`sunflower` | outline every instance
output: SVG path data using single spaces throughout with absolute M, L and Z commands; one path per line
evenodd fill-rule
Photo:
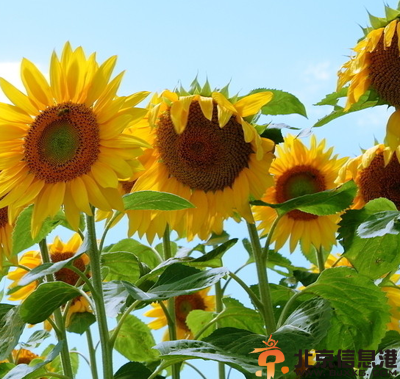
M 400 209 L 400 165 L 398 159 L 397 152 L 392 154 L 386 145 L 378 144 L 366 150 L 362 155 L 351 159 L 340 169 L 337 183 L 343 183 L 348 180 L 353 179 L 358 186 L 358 190 L 352 206 L 353 209 L 361 209 L 365 204 L 371 200 L 382 197 L 389 199 Z
M 186 319 L 189 313 L 193 310 L 215 311 L 215 296 L 208 295 L 210 288 L 206 288 L 198 292 L 188 295 L 183 295 L 175 297 L 175 313 L 176 319 L 177 339 L 193 339 L 194 337 L 186 323 Z M 157 303 L 153 303 L 150 305 L 154 308 L 145 313 L 144 316 L 156 318 L 156 320 L 150 322 L 148 325 L 151 329 L 159 329 L 167 325 L 167 319 L 161 306 Z M 168 335 L 167 332 L 164 336 L 164 340 L 168 340 Z
M 154 126 L 153 130 L 155 142 L 151 163 L 133 186 L 132 191 L 152 190 L 173 193 L 190 201 L 196 207 L 187 210 L 168 212 L 136 212 L 135 220 L 131 220 L 129 234 L 138 231 L 140 235 L 145 233 L 150 241 L 156 233 L 161 238 L 167 224 L 181 236 L 185 236 L 190 240 L 197 235 L 202 239 L 207 239 L 211 232 L 218 234 L 222 233 L 224 220 L 230 217 L 243 218 L 250 222 L 254 222 L 248 203 L 250 198 L 259 198 L 272 181 L 268 172 L 273 156 L 274 142 L 260 137 L 255 128 L 249 122 L 272 97 L 272 92 L 265 91 L 238 98 L 229 98 L 225 90 L 213 91 L 206 89 L 207 85 L 202 88 L 196 83 L 190 92 L 179 91 L 173 92 L 166 90 L 157 98 L 153 99 L 153 105 L 149 117 L 150 125 Z
M 49 251 L 51 262 L 59 262 L 71 258 L 76 254 L 82 243 L 80 235 L 75 233 L 66 244 L 59 237 L 55 237 L 54 242 L 49 245 Z M 20 280 L 22 279 L 29 269 L 32 269 L 42 264 L 41 255 L 39 251 L 28 251 L 22 255 L 19 261 L 19 266 L 16 270 L 8 272 L 7 278 L 12 281 L 9 287 L 11 289 L 17 286 Z M 72 300 L 66 316 L 66 324 L 68 327 L 71 317 L 74 313 L 91 312 L 90 305 L 84 297 L 80 296 Z M 79 275 L 68 268 L 62 268 L 54 274 L 56 280 L 64 282 L 73 286 L 78 283 Z M 22 301 L 28 297 L 36 288 L 39 283 L 33 282 L 13 292 L 9 297 L 10 301 Z M 89 263 L 88 255 L 84 254 L 74 260 L 73 265 L 79 270 L 84 272 Z
M 306 147 L 298 138 L 288 134 L 283 144 L 277 147 L 277 157 L 272 164 L 270 171 L 274 176 L 274 186 L 268 188 L 262 199 L 264 202 L 276 204 L 281 203 L 296 197 L 335 188 L 335 182 L 340 166 L 345 162 L 346 158 L 338 159 L 337 155 L 332 156 L 333 148 L 325 150 L 326 141 L 324 140 L 317 144 L 316 138 L 312 135 L 310 148 Z M 275 250 L 280 249 L 290 236 L 290 251 L 293 252 L 300 240 L 303 252 L 308 253 L 312 245 L 318 249 L 322 247 L 328 251 L 336 243 L 335 234 L 338 228 L 337 223 L 339 219 L 339 215 L 318 216 L 297 210 L 293 210 L 282 217 L 272 236 L 271 242 L 275 241 Z M 261 221 L 258 227 L 264 235 L 268 233 L 273 222 L 278 215 L 272 207 L 262 207 L 255 207 L 255 219 Z
M 12 233 L 14 225 L 10 225 L 9 221 L 8 212 L 8 207 L 0 208 L 0 271 L 2 270 L 4 262 L 7 261 L 11 263 L 17 263 L 17 258 L 14 256 L 12 256 Z
M 111 57 L 99 66 L 93 53 L 87 59 L 81 47 L 73 50 L 67 42 L 60 58 L 53 52 L 50 64 L 50 84 L 33 63 L 26 59 L 21 60 L 21 77 L 27 94 L 21 92 L 4 79 L 0 78 L 0 86 L 13 105 L 0 103 L 0 154 L 1 158 L 0 169 L 0 207 L 20 207 L 33 203 L 32 234 L 36 235 L 44 219 L 51 217 L 63 206 L 69 223 L 74 229 L 78 229 L 80 212 L 91 214 L 90 204 L 102 210 L 123 209 L 122 199 L 117 189 L 119 178 L 129 178 L 139 167 L 137 159 L 146 143 L 134 137 L 123 133 L 124 129 L 138 121 L 146 114 L 146 110 L 134 107 L 149 94 L 144 92 L 117 98 L 116 93 L 122 79 L 122 73 L 109 81 L 117 58 Z
M 15 349 L 11 352 L 12 362 L 16 365 L 21 364 L 25 364 L 29 365 L 32 360 L 39 358 L 43 358 L 38 355 L 27 349 L 26 349 L 20 348 L 22 349 Z M 8 359 L 0 361 L 0 363 L 11 362 Z
M 387 12 L 389 19 L 371 17 L 373 27 L 364 29 L 365 35 L 353 49 L 355 53 L 342 67 L 338 73 L 338 91 L 349 83 L 347 95 L 346 111 L 359 100 L 362 95 L 371 89 L 375 90 L 381 100 L 389 105 L 396 107 L 400 107 L 400 63 L 399 38 L 400 28 L 399 21 L 400 11 L 388 8 L 391 12 Z

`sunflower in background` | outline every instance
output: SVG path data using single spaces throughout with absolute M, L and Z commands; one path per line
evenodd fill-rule
M 382 197 L 391 200 L 400 210 L 400 165 L 396 151 L 392 156 L 388 147 L 382 144 L 378 144 L 366 150 L 362 155 L 351 159 L 340 169 L 337 181 L 340 185 L 349 180 L 353 179 L 358 187 L 357 193 L 352 206 L 353 209 L 360 209 L 371 200 Z
M 326 149 L 325 139 L 318 144 L 315 136 L 311 136 L 311 144 L 309 149 L 299 139 L 292 135 L 288 135 L 285 139 L 283 144 L 277 146 L 277 157 L 271 165 L 270 171 L 274 179 L 274 185 L 268 189 L 262 198 L 264 202 L 275 204 L 284 202 L 293 198 L 307 194 L 311 194 L 335 188 L 335 182 L 339 169 L 343 165 L 347 158 L 338 159 L 336 155 L 332 155 L 334 148 Z M 336 242 L 335 234 L 338 228 L 339 215 L 318 216 L 298 210 L 293 210 L 282 217 L 272 236 L 271 242 L 275 242 L 275 249 L 279 250 L 290 237 L 290 251 L 293 252 L 299 242 L 304 253 L 309 253 L 312 245 L 318 250 L 322 247 L 328 251 Z M 272 208 L 265 206 L 255 208 L 255 219 L 260 222 L 258 228 L 262 231 L 262 235 L 268 234 L 272 224 L 277 217 L 277 212 Z
M 175 297 L 175 305 L 176 327 L 177 339 L 192 339 L 194 338 L 193 334 L 186 323 L 186 319 L 189 313 L 193 310 L 214 311 L 215 309 L 215 296 L 212 295 L 208 295 L 210 288 L 206 288 L 198 292 L 187 295 L 182 295 Z M 150 305 L 154 308 L 144 313 L 144 316 L 156 318 L 156 320 L 150 322 L 148 325 L 151 329 L 157 330 L 167 325 L 167 319 L 161 306 L 157 303 L 153 303 Z M 163 338 L 164 341 L 169 339 L 167 330 Z
M 82 240 L 79 234 L 74 234 L 66 244 L 59 237 L 55 237 L 54 242 L 49 245 L 49 251 L 51 262 L 57 262 L 72 258 L 78 251 L 82 243 Z M 41 255 L 39 251 L 28 251 L 22 255 L 19 261 L 19 267 L 14 270 L 9 272 L 7 276 L 12 282 L 9 287 L 10 290 L 17 286 L 19 281 L 26 275 L 27 271 L 24 267 L 32 269 L 42 264 Z M 66 326 L 69 325 L 71 317 L 74 313 L 91 312 L 89 302 L 82 295 L 72 300 L 66 316 Z M 76 285 L 79 279 L 79 275 L 68 268 L 63 268 L 54 274 L 56 280 L 64 282 L 73 286 Z M 22 301 L 28 297 L 36 288 L 39 283 L 33 282 L 13 292 L 9 297 L 10 301 Z M 86 254 L 83 254 L 74 260 L 73 265 L 82 272 L 85 272 L 90 260 Z M 45 323 L 46 330 L 51 326 Z
M 32 234 L 36 235 L 42 223 L 48 216 L 53 217 L 63 205 L 69 224 L 78 230 L 80 211 L 91 215 L 91 205 L 103 210 L 124 209 L 121 197 L 117 189 L 119 179 L 129 178 L 139 167 L 137 157 L 142 154 L 142 147 L 147 146 L 145 142 L 123 132 L 126 127 L 141 119 L 147 110 L 134 107 L 147 96 L 149 92 L 142 92 L 129 96 L 117 97 L 116 93 L 122 80 L 123 72 L 110 81 L 117 57 L 111 57 L 99 66 L 94 53 L 86 58 L 82 47 L 73 50 L 67 42 L 59 59 L 54 52 L 50 64 L 50 85 L 36 66 L 25 58 L 21 65 L 21 77 L 26 91 L 26 95 L 4 79 L 0 79 L 0 86 L 13 105 L 0 103 L 0 154 L 2 158 L 0 165 L 0 208 L 9 206 L 9 219 L 13 221 L 11 208 L 22 207 L 33 203 Z
M 272 99 L 272 93 L 267 91 L 257 93 L 239 98 L 228 98 L 227 89 L 211 91 L 207 82 L 203 88 L 195 80 L 189 93 L 183 90 L 173 92 L 166 90 L 153 100 L 153 106 L 150 112 L 149 121 L 154 128 L 155 140 L 152 162 L 134 184 L 132 191 L 151 190 L 172 193 L 190 201 L 196 207 L 187 210 L 168 212 L 136 212 L 136 219 L 130 225 L 130 235 L 136 231 L 147 236 L 150 241 L 156 234 L 161 237 L 167 224 L 182 237 L 186 237 L 190 240 L 197 236 L 204 240 L 212 233 L 221 234 L 223 229 L 223 221 L 230 217 L 243 218 L 250 222 L 254 222 L 248 203 L 250 198 L 259 199 L 267 187 L 273 183 L 268 172 L 273 157 L 274 143 L 270 140 L 260 137 L 253 125 L 248 122 L 266 104 Z
M 400 103 L 400 10 L 386 7 L 386 18 L 379 18 L 369 15 L 372 26 L 364 29 L 365 35 L 353 49 L 355 53 L 341 68 L 338 73 L 338 81 L 337 92 L 348 85 L 345 111 L 349 110 L 353 104 L 357 103 L 363 95 L 370 91 L 377 93 L 378 103 L 395 107 L 396 111 L 392 114 L 387 125 L 385 143 L 390 149 L 386 164 L 395 150 L 399 150 L 397 156 L 400 156 Z

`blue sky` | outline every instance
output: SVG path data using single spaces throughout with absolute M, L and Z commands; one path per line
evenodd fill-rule
M 360 26 L 368 26 L 368 11 L 377 16 L 384 16 L 384 2 L 375 0 L 351 0 L 319 1 L 315 0 L 243 1 L 233 0 L 197 1 L 121 1 L 76 1 L 62 2 L 43 0 L 32 1 L 2 2 L 0 30 L 0 75 L 15 84 L 19 83 L 19 62 L 25 56 L 47 73 L 51 51 L 61 52 L 64 42 L 70 41 L 73 47 L 82 46 L 88 54 L 96 51 L 100 62 L 112 55 L 119 55 L 116 73 L 127 70 L 119 94 L 124 95 L 143 90 L 160 91 L 166 88 L 173 89 L 179 82 L 188 87 L 196 74 L 201 81 L 207 77 L 213 87 L 222 87 L 230 81 L 232 93 L 244 94 L 257 87 L 275 88 L 294 93 L 307 107 L 308 119 L 298 116 L 266 117 L 264 121 L 281 122 L 299 128 L 309 128 L 320 118 L 332 110 L 328 107 L 316 107 L 312 105 L 336 88 L 336 72 L 346 60 L 356 42 L 363 35 Z M 333 145 L 340 156 L 357 156 L 361 147 L 369 148 L 375 138 L 382 140 L 390 110 L 381 107 L 342 117 L 315 131 L 318 137 L 327 139 L 328 145 Z M 240 264 L 245 258 L 242 249 L 236 248 L 226 255 L 228 267 Z M 245 237 L 245 226 L 229 223 L 228 229 L 232 236 Z M 123 228 L 119 227 L 109 236 L 109 243 L 125 236 Z M 253 273 L 250 269 L 243 274 L 252 285 Z M 115 363 L 116 369 L 125 362 L 122 358 Z M 398 2 L 389 0 L 388 5 L 396 8 Z M 302 262 L 296 252 L 292 257 L 295 261 Z M 231 374 L 231 379 L 242 378 L 241 374 Z M 83 369 L 77 379 L 87 378 Z M 231 293 L 235 298 L 238 290 L 233 286 Z M 193 374 L 189 371 L 182 375 L 184 379 Z M 213 378 L 212 370 L 207 377 Z

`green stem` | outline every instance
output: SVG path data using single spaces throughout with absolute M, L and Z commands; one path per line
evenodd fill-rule
M 91 333 L 90 326 L 86 331 L 87 342 L 88 346 L 90 363 L 90 367 L 92 375 L 92 379 L 98 379 L 98 375 L 96 359 L 96 354 Z
M 216 312 L 219 314 L 223 309 L 223 303 L 222 301 L 223 293 L 220 281 L 218 281 L 215 285 L 215 290 L 216 308 Z M 225 379 L 226 375 L 225 371 L 225 367 L 224 363 L 220 362 L 218 362 L 218 369 L 219 379 Z M 217 329 L 219 326 L 217 321 L 217 323 Z
M 257 308 L 259 309 L 263 308 L 263 304 L 262 303 L 256 295 L 246 284 L 246 283 L 233 273 L 231 272 L 229 272 L 229 276 L 239 284 L 246 292 Z
M 300 291 L 296 293 L 287 301 L 287 302 L 284 307 L 277 323 L 277 328 L 281 327 L 284 321 L 286 320 L 287 316 L 288 313 L 294 301 L 304 292 Z
M 222 294 L 224 294 L 226 289 L 230 282 L 233 278 L 231 277 L 227 279 L 223 287 L 222 288 Z M 234 271 L 234 273 L 235 275 L 239 273 L 243 268 L 247 267 L 247 264 L 244 264 Z
M 263 255 L 263 258 L 267 263 L 268 259 L 269 251 L 272 238 L 273 235 L 279 221 L 283 215 L 279 215 L 273 222 L 271 226 L 270 230 L 267 236 L 265 244 L 262 255 Z
M 321 248 L 316 248 L 316 256 L 318 265 L 319 273 L 322 273 L 325 269 L 325 263 L 322 250 L 322 246 Z
M 117 325 L 114 330 L 110 338 L 110 345 L 112 349 L 114 345 L 119 332 L 122 326 L 122 325 L 127 317 L 136 307 L 140 302 L 140 301 L 136 300 L 138 301 L 133 302 L 122 315 L 119 320 Z
M 177 340 L 176 327 L 175 304 L 175 298 L 173 297 L 167 300 L 167 307 L 168 313 L 170 317 L 167 317 L 168 323 L 169 337 L 170 341 Z M 167 224 L 163 237 L 163 251 L 164 257 L 163 257 L 165 261 L 172 257 L 171 245 L 170 240 L 170 232 L 169 227 Z M 172 367 L 172 379 L 180 379 L 180 364 L 173 364 Z
M 61 309 L 59 308 L 54 311 L 54 320 L 57 327 L 56 331 L 57 339 L 60 341 L 64 341 L 62 350 L 61 351 L 61 357 L 63 372 L 67 378 L 74 378 L 70 356 L 69 351 L 68 343 L 64 321 L 62 316 Z M 39 242 L 39 246 L 43 263 L 50 263 L 51 261 L 47 246 L 46 237 Z M 50 274 L 46 276 L 46 282 L 54 282 L 55 280 L 54 275 Z
M 199 369 L 196 369 L 198 368 L 188 362 L 185 362 L 186 365 L 190 367 L 199 374 L 199 377 L 200 375 L 203 379 L 207 379 Z
M 100 252 L 97 245 L 94 216 L 86 215 L 88 238 L 87 237 L 88 245 L 88 252 L 90 259 L 91 272 L 94 292 L 92 293 L 96 309 L 96 314 L 98 325 L 102 352 L 103 374 L 104 379 L 112 379 L 113 377 L 112 350 L 109 341 L 109 335 L 106 314 L 105 310 L 100 261 Z
M 115 220 L 121 213 L 122 212 L 116 211 L 113 215 L 109 222 L 106 224 L 99 246 L 99 250 L 102 251 L 107 234 L 112 225 Z
M 263 306 L 259 310 L 263 317 L 266 328 L 267 334 L 273 333 L 276 329 L 275 319 L 274 315 L 272 302 L 270 293 L 266 267 L 266 255 L 264 257 L 259 238 L 255 224 L 247 223 L 250 238 L 254 257 L 256 266 L 258 280 L 258 284 L 260 295 L 260 299 Z

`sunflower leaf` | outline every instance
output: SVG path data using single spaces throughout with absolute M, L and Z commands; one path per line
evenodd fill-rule
M 147 379 L 152 374 L 151 370 L 142 363 L 136 362 L 128 362 L 119 368 L 115 374 L 113 379 Z M 165 379 L 164 376 L 157 375 L 154 379 Z
M 336 267 L 324 270 L 320 275 L 317 281 L 305 288 L 302 292 L 312 294 L 328 301 L 333 309 L 330 325 L 327 335 L 318 348 L 328 348 L 335 351 L 340 349 L 358 351 L 362 349 L 371 349 L 375 350 L 386 332 L 386 324 L 390 321 L 389 308 L 384 292 L 367 277 L 359 274 L 354 269 L 346 267 Z
M 116 280 L 124 280 L 135 283 L 139 278 L 141 274 L 141 270 L 140 263 L 138 259 L 133 253 L 121 251 L 116 251 L 114 252 L 106 252 L 101 254 L 101 263 L 102 267 L 107 267 L 107 274 L 103 279 L 107 281 Z
M 66 221 L 65 214 L 60 210 L 54 218 L 48 218 L 44 221 L 40 230 L 36 237 L 32 239 L 31 232 L 31 221 L 33 210 L 33 205 L 30 205 L 21 212 L 17 219 L 12 235 L 13 255 L 15 255 L 39 242 L 44 238 L 54 229 Z
M 354 181 L 348 181 L 340 187 L 312 194 L 308 194 L 294 198 L 282 203 L 274 204 L 266 203 L 260 200 L 252 201 L 251 204 L 261 206 L 268 206 L 277 210 L 278 215 L 283 215 L 293 210 L 298 210 L 320 216 L 335 214 L 342 211 L 350 206 L 353 200 L 357 190 L 357 187 Z
M 367 218 L 366 221 L 360 224 L 357 230 L 358 235 L 362 238 L 366 238 L 381 237 L 387 234 L 391 234 L 395 235 L 400 233 L 400 211 L 382 211 L 374 214 Z
M 56 282 L 43 283 L 38 286 L 35 291 L 28 296 L 20 306 L 19 313 L 21 319 L 27 323 L 36 324 L 45 320 L 58 308 L 70 300 L 80 295 L 80 293 L 78 289 L 66 283 L 60 281 Z
M 352 264 L 359 273 L 367 276 L 374 280 L 392 271 L 396 271 L 400 263 L 400 256 L 398 252 L 400 248 L 400 235 L 390 234 L 392 233 L 383 234 L 382 229 L 380 232 L 375 230 L 370 238 L 362 238 L 358 233 L 360 226 L 369 220 L 374 221 L 374 218 L 370 219 L 373 215 L 378 214 L 384 211 L 397 212 L 396 206 L 389 200 L 382 198 L 378 198 L 367 203 L 365 207 L 359 210 L 350 210 L 341 216 L 342 218 L 339 224 L 339 240 L 344 248 L 345 256 Z M 362 228 L 363 235 L 367 235 L 368 229 Z M 384 225 L 379 223 L 377 219 L 379 228 L 384 228 Z M 377 232 L 381 236 L 374 236 Z M 374 222 L 374 226 L 378 225 Z
M 118 352 L 131 361 L 137 361 L 146 362 L 157 361 L 159 353 L 152 347 L 155 345 L 155 341 L 149 328 L 146 324 L 135 316 L 130 314 L 124 320 L 115 340 L 115 348 Z M 113 334 L 113 329 L 110 333 Z
M 21 319 L 19 313 L 19 306 L 15 306 L 8 304 L 0 304 L 0 360 L 6 359 L 18 343 L 20 337 L 25 327 L 25 323 Z
M 260 92 L 269 91 L 273 93 L 273 96 L 270 102 L 269 102 L 261 108 L 261 113 L 265 115 L 277 115 L 298 114 L 307 117 L 305 106 L 300 101 L 297 97 L 290 93 L 280 90 L 274 89 L 260 88 L 252 91 L 246 96 Z
M 190 208 L 194 208 L 194 205 L 187 200 L 179 196 L 169 193 L 154 191 L 137 191 L 123 196 L 124 206 L 125 204 L 125 210 L 160 210 L 167 211 L 180 210 Z

